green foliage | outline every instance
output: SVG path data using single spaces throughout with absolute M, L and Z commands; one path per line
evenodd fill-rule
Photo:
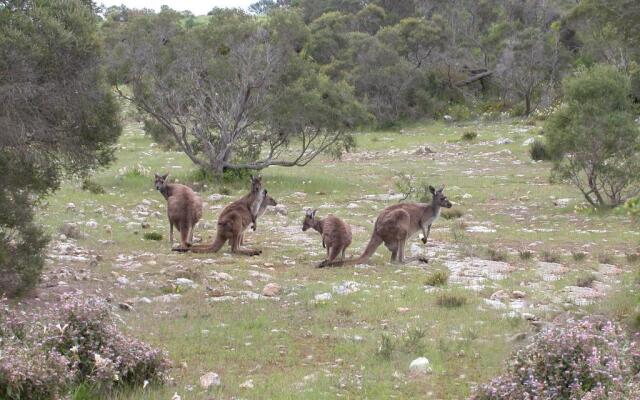
M 145 232 L 143 236 L 144 239 L 147 240 L 159 241 L 163 238 L 162 234 L 161 234 L 157 232 Z
M 593 283 L 596 279 L 595 275 L 591 273 L 588 273 L 578 277 L 576 281 L 576 286 L 583 287 L 591 287 Z
M 585 199 L 594 207 L 610 207 L 622 204 L 640 189 L 640 177 L 637 173 L 640 163 L 638 152 L 640 144 L 640 131 L 634 121 L 633 107 L 630 97 L 630 84 L 628 76 L 611 66 L 597 65 L 589 69 L 583 68 L 565 80 L 563 105 L 550 117 L 545 126 L 547 150 L 554 160 L 554 172 L 560 178 L 575 185 L 582 193 Z
M 88 191 L 94 194 L 103 194 L 105 193 L 105 189 L 99 184 L 92 180 L 88 178 L 84 178 L 82 182 L 82 187 L 81 185 L 82 190 Z
M 543 249 L 541 253 L 541 259 L 545 262 L 556 263 L 560 262 L 561 258 L 559 254 L 553 250 L 551 249 Z
M 508 253 L 505 251 L 501 249 L 497 249 L 493 247 L 489 247 L 488 249 L 487 247 L 487 255 L 490 260 L 495 261 L 507 261 L 508 257 Z
M 449 209 L 443 210 L 441 212 L 441 217 L 446 220 L 451 220 L 461 218 L 464 214 L 464 212 L 458 208 L 451 208 L 453 209 Z
M 0 178 L 0 207 L 4 210 L 0 216 L 0 291 L 10 295 L 15 295 L 37 283 L 43 264 L 47 237 L 33 221 L 33 208 L 40 198 L 56 190 L 63 174 L 84 176 L 86 172 L 108 163 L 113 159 L 114 145 L 121 131 L 117 115 L 118 105 L 105 83 L 100 64 L 101 54 L 97 32 L 97 18 L 90 4 L 77 0 L 66 1 L 6 0 L 0 7 L 0 91 L 0 166 L 3 172 Z
M 395 348 L 395 344 L 392 337 L 387 334 L 382 334 L 381 337 L 380 345 L 377 351 L 377 355 L 382 358 L 386 360 L 390 360 L 392 355 Z
M 447 284 L 449 277 L 449 272 L 446 270 L 438 270 L 428 274 L 425 279 L 424 284 L 428 286 L 443 286 Z
M 527 249 L 520 249 L 518 252 L 519 258 L 524 261 L 525 261 L 529 260 L 533 258 L 534 254 L 533 252 Z
M 459 294 L 451 293 L 443 293 L 438 296 L 435 303 L 439 306 L 447 308 L 458 308 L 464 306 L 467 302 L 467 297 L 463 295 Z
M 532 160 L 538 161 L 543 160 L 550 160 L 551 158 L 548 152 L 545 144 L 543 141 L 536 138 L 530 146 L 529 151 Z
M 413 327 L 408 330 L 407 335 L 404 339 L 403 342 L 404 351 L 410 354 L 415 355 L 422 355 L 427 347 L 423 341 L 426 336 L 427 332 L 424 330 L 417 327 Z
M 587 258 L 587 254 L 584 252 L 572 252 L 572 256 L 573 260 L 577 262 L 581 262 L 585 260 Z
M 478 136 L 477 132 L 473 131 L 467 131 L 465 132 L 464 132 L 460 139 L 462 141 L 471 141 L 475 140 Z

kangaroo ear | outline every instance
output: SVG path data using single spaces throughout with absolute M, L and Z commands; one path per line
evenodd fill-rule
M 444 183 L 438 190 L 439 193 L 442 193 L 445 187 Z
M 154 173 L 156 179 L 160 177 L 161 176 L 156 173 Z
M 166 180 L 169 174 L 168 173 L 162 176 L 163 180 Z
M 311 216 L 312 218 L 316 218 L 315 217 L 317 210 L 313 210 Z
M 305 215 L 311 217 L 313 212 L 311 209 L 307 209 L 305 212 Z
M 429 185 L 429 191 L 433 194 L 435 194 L 435 188 L 433 186 Z

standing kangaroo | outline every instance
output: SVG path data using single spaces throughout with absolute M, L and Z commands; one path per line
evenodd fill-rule
M 257 213 L 254 217 L 253 230 L 256 231 L 255 221 L 264 214 L 268 206 L 276 206 L 278 203 L 272 197 L 267 194 L 267 189 L 263 189 L 264 195 L 260 206 Z M 240 239 L 240 245 L 244 245 L 244 232 L 243 232 Z
M 429 189 L 433 196 L 431 204 L 417 203 L 400 203 L 385 208 L 379 215 L 375 223 L 373 233 L 369 242 L 362 255 L 358 258 L 347 263 L 352 264 L 366 263 L 382 243 L 391 251 L 391 262 L 405 263 L 417 259 L 425 261 L 422 257 L 412 258 L 405 258 L 404 249 L 407 241 L 421 229 L 423 233 L 422 243 L 426 244 L 432 224 L 440 215 L 441 207 L 451 208 L 452 204 L 443 193 L 444 186 L 437 190 L 429 185 Z M 333 262 L 326 265 L 341 265 L 345 262 Z
M 345 250 L 351 243 L 352 239 L 352 235 L 350 226 L 340 219 L 334 216 L 330 215 L 323 219 L 316 218 L 316 210 L 307 210 L 303 222 L 302 230 L 305 231 L 311 228 L 315 230 L 321 234 L 323 247 L 327 248 L 327 258 L 317 266 L 320 268 L 332 263 L 340 254 L 342 261 L 345 257 Z
M 193 229 L 202 216 L 202 200 L 192 189 L 184 185 L 175 183 L 172 184 L 167 182 L 168 173 L 162 176 L 155 174 L 155 188 L 163 195 L 167 202 L 167 210 L 169 222 L 169 238 L 171 246 L 173 245 L 173 230 L 174 225 L 180 233 L 180 238 L 181 248 L 185 249 L 191 246 L 193 238 Z
M 241 198 L 231 203 L 224 208 L 218 217 L 216 237 L 212 244 L 192 246 L 189 250 L 195 253 L 214 253 L 220 250 L 227 240 L 231 247 L 232 253 L 253 256 L 261 254 L 261 250 L 249 249 L 241 249 L 240 244 L 242 234 L 252 222 L 256 230 L 256 218 L 265 195 L 262 186 L 261 177 L 251 177 L 251 188 L 250 192 Z

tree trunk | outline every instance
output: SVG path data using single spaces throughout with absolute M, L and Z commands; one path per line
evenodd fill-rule
M 529 116 L 531 112 L 531 101 L 530 96 L 531 95 L 527 94 L 525 96 L 525 116 Z

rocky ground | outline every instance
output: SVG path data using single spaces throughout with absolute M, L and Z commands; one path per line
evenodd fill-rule
M 228 254 L 229 248 L 212 255 L 181 254 L 169 251 L 164 199 L 151 188 L 153 172 L 170 172 L 175 178 L 188 182 L 192 168 L 180 153 L 166 152 L 151 144 L 132 123 L 121 141 L 117 164 L 95 178 L 106 190 L 105 195 L 79 191 L 77 183 L 70 182 L 42 208 L 41 217 L 53 233 L 45 275 L 37 291 L 18 306 L 41 307 L 67 296 L 94 295 L 108 298 L 130 332 L 168 350 L 174 362 L 173 383 L 117 394 L 123 398 L 291 398 L 302 392 L 306 398 L 361 397 L 415 398 L 464 398 L 475 383 L 487 380 L 499 370 L 508 354 L 543 326 L 562 314 L 590 312 L 613 292 L 636 290 L 633 280 L 638 228 L 623 214 L 596 215 L 585 210 L 576 190 L 548 182 L 548 165 L 528 160 L 527 147 L 540 128 L 506 122 L 497 124 L 419 126 L 398 132 L 369 133 L 358 136 L 358 150 L 338 160 L 320 159 L 305 169 L 270 169 L 263 174 L 270 193 L 280 204 L 263 215 L 258 231 L 246 234 L 245 246 L 263 249 L 263 255 L 251 259 Z M 357 254 L 364 248 L 378 211 L 402 197 L 394 183 L 398 174 L 408 175 L 417 182 L 446 183 L 445 191 L 462 215 L 458 218 L 437 220 L 426 247 L 415 237 L 408 247 L 410 255 L 427 255 L 430 264 L 390 265 L 388 252 L 381 247 L 369 263 L 345 268 L 314 269 L 325 253 L 318 233 L 300 231 L 304 208 L 315 207 L 321 216 L 334 212 L 352 225 L 355 240 L 348 254 Z M 245 190 L 240 182 L 224 188 L 200 183 L 198 188 L 205 202 L 205 214 L 196 231 L 196 240 L 212 241 L 218 211 Z M 448 284 L 432 287 L 424 282 L 433 271 L 448 271 Z M 442 306 L 442 296 L 463 297 L 462 305 L 452 307 Z M 471 142 L 459 141 L 462 132 L 478 131 L 478 139 Z M 144 233 L 161 232 L 162 241 L 144 240 Z

